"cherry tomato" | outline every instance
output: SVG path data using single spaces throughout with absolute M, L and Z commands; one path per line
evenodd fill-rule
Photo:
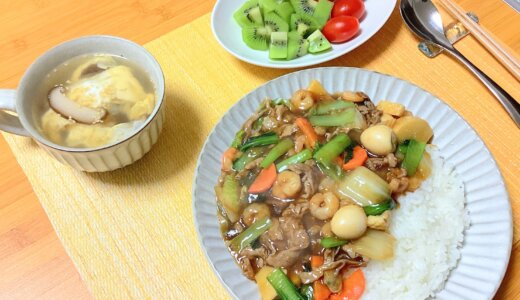
M 359 23 L 358 19 L 352 16 L 338 16 L 330 19 L 325 25 L 322 30 L 323 35 L 326 37 L 329 42 L 336 43 L 341 43 L 346 41 L 354 37 L 359 30 Z
M 351 16 L 355 17 L 359 19 L 364 15 L 365 9 L 364 2 L 361 0 L 336 0 L 332 12 L 332 17 L 343 16 Z

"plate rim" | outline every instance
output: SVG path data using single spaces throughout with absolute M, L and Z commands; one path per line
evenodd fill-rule
M 211 259 L 203 241 L 203 237 L 200 224 L 197 218 L 196 196 L 197 192 L 197 184 L 202 157 L 206 151 L 211 138 L 216 132 L 217 127 L 221 126 L 227 116 L 228 119 L 231 111 L 235 109 L 247 98 L 258 90 L 278 80 L 282 80 L 292 76 L 298 76 L 307 72 L 328 72 L 356 70 L 358 71 L 372 73 L 391 79 L 403 82 L 417 89 L 422 92 L 432 96 L 441 104 L 446 106 L 454 113 L 458 120 L 471 130 L 482 144 L 485 152 L 489 155 L 493 169 L 498 175 L 500 182 L 499 188 L 503 189 L 503 192 L 508 204 L 506 208 L 508 217 L 507 222 L 508 223 L 507 230 L 508 242 L 506 246 L 507 252 L 504 262 L 499 275 L 499 280 L 493 290 L 490 299 L 495 296 L 502 283 L 509 265 L 511 254 L 513 239 L 513 219 L 510 196 L 502 173 L 497 163 L 495 158 L 484 141 L 475 129 L 454 109 L 447 103 L 437 96 L 408 80 L 404 79 L 377 71 L 364 68 L 350 67 L 319 67 L 295 71 L 279 76 L 267 81 L 246 93 L 233 103 L 219 119 L 208 134 L 206 139 L 200 150 L 196 165 L 192 182 L 192 215 L 200 246 L 206 258 L 207 262 L 211 267 L 214 273 L 231 296 L 235 299 L 240 299 L 231 288 L 227 285 Z M 459 267 L 460 257 L 455 267 L 450 270 L 450 274 Z M 443 291 L 445 287 L 435 292 Z M 466 231 L 464 234 L 464 241 L 466 238 Z M 448 282 L 445 279 L 444 283 Z
M 386 1 L 393 1 L 392 8 L 388 10 L 384 17 L 384 21 L 378 25 L 373 34 L 358 42 L 359 43 L 343 51 L 340 51 L 330 56 L 323 57 L 315 56 L 320 58 L 307 62 L 301 63 L 297 63 L 297 60 L 293 60 L 295 63 L 279 65 L 274 62 L 265 63 L 260 61 L 252 60 L 241 55 L 230 49 L 219 37 L 216 30 L 216 23 L 215 18 L 217 10 L 224 1 L 231 1 L 229 0 L 217 0 L 213 8 L 211 15 L 211 29 L 214 37 L 220 45 L 223 48 L 230 54 L 236 58 L 247 63 L 257 66 L 278 69 L 287 69 L 302 68 L 312 66 L 330 61 L 351 52 L 364 44 L 381 30 L 381 29 L 388 21 L 396 7 L 397 0 L 383 0 Z

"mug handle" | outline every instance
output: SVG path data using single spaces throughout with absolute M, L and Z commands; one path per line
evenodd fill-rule
M 1 110 L 11 111 L 16 113 L 16 90 L 0 90 L 0 130 L 19 135 L 25 136 L 29 136 L 29 133 L 25 130 L 20 121 L 18 117 L 7 113 Z

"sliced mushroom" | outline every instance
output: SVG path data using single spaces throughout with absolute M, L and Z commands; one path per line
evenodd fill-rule
M 53 109 L 64 117 L 69 118 L 81 123 L 88 124 L 93 124 L 101 122 L 105 116 L 107 112 L 104 108 L 95 109 L 79 105 L 79 104 L 69 99 L 63 92 L 63 87 L 56 87 L 50 91 L 48 98 L 51 108 Z

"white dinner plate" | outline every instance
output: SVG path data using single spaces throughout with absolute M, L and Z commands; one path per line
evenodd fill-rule
M 195 224 L 200 238 L 200 242 L 213 269 L 232 296 L 238 299 L 260 299 L 256 284 L 245 277 L 228 251 L 221 236 L 217 219 L 216 197 L 213 188 L 220 174 L 220 156 L 228 148 L 236 133 L 264 98 L 290 97 L 293 92 L 308 85 L 312 79 L 318 79 L 329 92 L 349 90 L 364 91 L 376 104 L 381 98 L 401 103 L 415 115 L 427 120 L 434 132 L 433 144 L 438 146 L 441 154 L 456 170 L 464 182 L 465 191 L 471 226 L 466 232 L 460 260 L 457 267 L 451 272 L 444 289 L 437 294 L 437 299 L 491 299 L 496 292 L 504 276 L 509 259 L 512 242 L 512 223 L 511 208 L 503 179 L 491 154 L 481 139 L 462 117 L 438 98 L 410 83 L 391 76 L 362 69 L 337 67 L 339 68 L 319 68 L 300 71 L 277 78 L 252 91 L 235 104 L 221 119 L 210 134 L 201 152 L 195 173 L 193 189 L 193 205 Z
M 286 61 L 269 59 L 268 51 L 261 51 L 250 49 L 242 40 L 241 28 L 233 18 L 233 13 L 247 0 L 218 0 L 213 10 L 211 23 L 213 32 L 219 43 L 230 53 L 239 59 L 252 64 L 265 67 L 278 68 L 297 68 L 309 66 L 325 62 L 334 59 L 351 51 L 365 42 L 376 33 L 386 22 L 390 16 L 395 6 L 397 0 L 364 0 L 366 13 L 360 22 L 360 32 L 352 40 L 339 44 L 333 44 L 332 51 L 314 55 L 310 54 L 304 56 L 297 59 Z

